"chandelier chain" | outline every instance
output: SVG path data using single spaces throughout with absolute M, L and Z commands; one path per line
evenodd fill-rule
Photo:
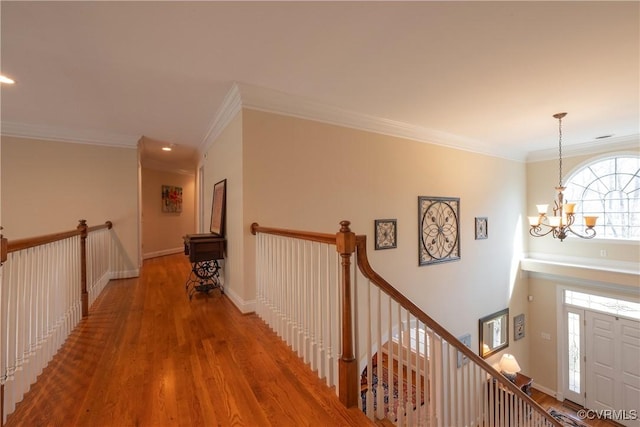
M 559 134 L 559 182 L 558 187 L 562 187 L 562 134 L 562 120 L 561 116 L 558 120 Z

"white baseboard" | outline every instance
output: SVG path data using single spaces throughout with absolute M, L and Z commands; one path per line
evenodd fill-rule
M 159 251 L 151 252 L 143 254 L 143 259 L 148 259 L 163 256 L 170 255 L 178 253 L 182 253 L 184 251 L 184 247 L 179 247 L 177 248 L 173 248 Z
M 139 277 L 139 269 L 132 269 L 134 270 L 129 270 L 115 271 L 111 272 L 111 279 L 113 280 L 118 279 L 122 279 Z
M 244 314 L 255 312 L 256 306 L 256 301 L 254 300 L 249 301 L 245 301 L 241 298 L 231 289 L 225 287 L 224 290 L 225 295 L 227 295 L 234 305 Z

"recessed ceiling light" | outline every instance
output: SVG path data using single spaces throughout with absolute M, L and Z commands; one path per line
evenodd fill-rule
M 0 75 L 0 83 L 7 84 L 14 84 L 15 82 L 14 80 L 10 78 L 5 76 L 6 75 Z
M 168 146 L 164 146 L 166 147 L 162 147 L 163 152 L 164 151 L 168 151 L 166 152 L 172 151 L 172 148 Z

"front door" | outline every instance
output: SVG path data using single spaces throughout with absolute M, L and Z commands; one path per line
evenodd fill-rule
M 640 322 L 611 315 L 586 310 L 585 314 L 586 320 L 586 380 L 586 408 L 603 411 L 614 414 L 614 419 L 625 426 L 640 426 L 640 420 L 624 419 L 638 413 L 640 401 Z

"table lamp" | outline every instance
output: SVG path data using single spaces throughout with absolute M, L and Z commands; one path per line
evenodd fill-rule
M 513 355 L 509 354 L 503 354 L 503 355 L 499 363 L 499 367 L 502 374 L 506 377 L 513 382 L 515 383 L 516 375 L 521 369 L 516 359 Z

